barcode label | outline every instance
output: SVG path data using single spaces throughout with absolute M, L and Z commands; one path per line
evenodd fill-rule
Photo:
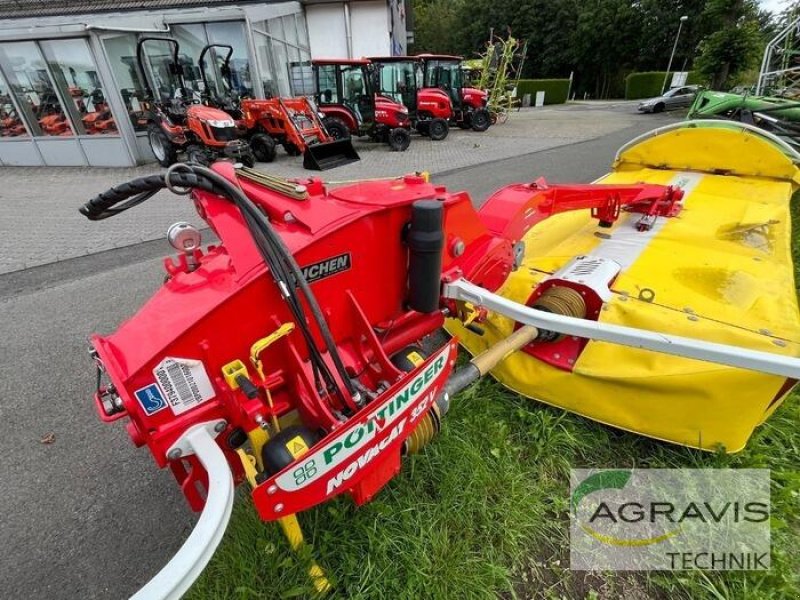
M 198 360 L 167 357 L 153 371 L 156 380 L 174 414 L 180 414 L 193 408 L 214 397 L 214 391 L 202 362 Z

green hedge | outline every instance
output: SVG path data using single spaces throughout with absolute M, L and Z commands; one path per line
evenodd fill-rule
M 570 83 L 569 79 L 524 79 L 519 81 L 517 92 L 517 98 L 522 100 L 526 93 L 531 95 L 531 105 L 535 105 L 536 92 L 545 91 L 545 105 L 566 103 Z
M 653 72 L 635 72 L 630 74 L 626 79 L 625 94 L 625 98 L 630 100 L 634 99 L 649 98 L 661 95 L 666 72 L 656 71 Z M 700 75 L 695 71 L 690 71 L 687 80 L 687 85 L 692 85 L 701 83 Z M 671 79 L 671 74 L 667 82 L 669 86 Z

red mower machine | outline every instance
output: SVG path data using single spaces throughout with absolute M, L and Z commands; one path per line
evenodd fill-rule
M 363 59 L 316 59 L 312 63 L 317 95 L 316 100 L 320 110 L 325 116 L 323 122 L 328 133 L 335 139 L 342 139 L 350 135 L 367 136 L 374 141 L 387 143 L 393 151 L 405 151 L 410 144 L 410 122 L 407 108 L 400 103 L 385 96 L 376 94 L 375 73 L 370 61 Z
M 194 92 L 186 87 L 182 65 L 179 58 L 179 43 L 172 38 L 144 37 L 137 44 L 137 63 L 145 85 L 148 138 L 152 152 L 161 166 L 170 166 L 178 160 L 178 154 L 184 152 L 188 160 L 200 164 L 207 164 L 219 158 L 230 158 L 252 167 L 256 160 L 248 144 L 240 138 L 234 119 L 227 113 L 217 108 L 204 105 L 194 97 Z M 147 43 L 166 44 L 172 49 L 169 54 L 156 57 L 146 54 Z
M 442 90 L 448 97 L 451 103 L 452 112 L 449 118 L 452 122 L 462 129 L 472 129 L 479 132 L 486 131 L 491 124 L 491 116 L 487 108 L 488 96 L 486 91 L 464 86 L 464 75 L 461 65 L 463 58 L 458 56 L 423 54 L 418 56 L 423 65 L 423 82 L 424 88 L 421 92 L 434 89 Z
M 314 170 L 325 170 L 361 160 L 348 136 L 338 140 L 331 137 L 322 123 L 318 108 L 306 97 L 258 99 L 241 98 L 235 93 L 231 78 L 230 58 L 233 52 L 232 46 L 223 44 L 209 44 L 202 50 L 198 63 L 209 101 L 235 117 L 238 127 L 243 128 L 256 158 L 263 162 L 271 162 L 275 159 L 275 143 L 281 144 L 288 155 L 293 156 L 304 155 L 303 168 Z M 209 84 L 210 76 L 220 81 L 220 89 Z M 212 63 L 217 67 L 209 74 Z M 214 63 L 207 59 L 214 57 Z
M 429 137 L 435 141 L 444 140 L 449 132 L 449 120 L 454 116 L 452 100 L 442 89 L 421 86 L 423 74 L 423 61 L 417 57 L 395 56 L 393 57 L 373 57 L 369 59 L 377 70 L 378 92 L 381 96 L 386 96 L 405 105 L 408 109 L 412 126 L 421 134 Z
M 204 512 L 182 550 L 135 598 L 174 598 L 185 592 L 213 554 L 230 517 L 234 485 L 246 481 L 261 519 L 280 523 L 295 549 L 303 543 L 296 514 L 343 493 L 360 505 L 369 501 L 400 471 L 403 455 L 421 451 L 436 435 L 455 395 L 519 348 L 528 351 L 580 337 L 796 377 L 800 375 L 797 359 L 601 322 L 596 281 L 606 283 L 614 276 L 583 263 L 565 275 L 556 274 L 529 293 L 528 305 L 495 294 L 525 259 L 524 235 L 531 227 L 560 212 L 583 211 L 605 228 L 613 226 L 623 211 L 634 212 L 641 232 L 676 213 L 684 192 L 677 187 L 651 184 L 549 185 L 543 180 L 501 188 L 477 211 L 466 192 L 450 192 L 419 174 L 331 189 L 318 178 L 286 181 L 220 161 L 211 168 L 185 163 L 111 189 L 88 201 L 80 211 L 91 220 L 107 219 L 139 204 L 164 187 L 190 196 L 200 218 L 210 226 L 221 242 L 202 248 L 199 230 L 184 222 L 171 226 L 167 238 L 178 254 L 163 261 L 167 279 L 144 306 L 110 335 L 93 335 L 90 348 L 97 368 L 96 408 L 102 421 L 124 420 L 134 445 L 148 447 L 158 467 L 169 467 L 192 508 Z M 457 340 L 436 336 L 447 317 L 488 338 L 491 314 L 511 319 L 517 325 L 456 370 Z M 316 565 L 310 573 L 319 591 L 330 586 Z M 571 366 L 558 364 L 563 377 L 571 377 Z

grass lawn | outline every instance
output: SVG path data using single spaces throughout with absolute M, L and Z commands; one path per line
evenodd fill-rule
M 310 545 L 300 557 L 290 551 L 277 526 L 260 522 L 242 486 L 226 536 L 210 565 L 186 597 L 194 599 L 311 598 L 315 595 L 306 571 L 312 556 L 325 570 L 336 589 L 326 598 L 382 599 L 605 598 L 647 599 L 800 598 L 800 394 L 794 393 L 765 425 L 758 429 L 744 451 L 735 455 L 713 454 L 662 443 L 625 433 L 517 396 L 487 379 L 456 397 L 441 434 L 422 454 L 405 459 L 402 472 L 371 503 L 357 510 L 348 498 L 340 498 L 299 516 Z M 669 572 L 593 573 L 569 571 L 569 468 L 635 467 L 766 468 L 772 469 L 772 569 L 766 572 Z M 793 209 L 794 231 L 800 227 L 796 196 Z M 800 253 L 795 246 L 795 264 L 800 266 Z

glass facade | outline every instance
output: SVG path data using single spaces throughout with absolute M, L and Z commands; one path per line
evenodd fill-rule
M 117 126 L 112 115 L 86 39 L 67 39 L 63 40 L 42 41 L 40 45 L 54 80 L 64 99 L 65 106 L 74 128 L 79 135 L 108 135 L 117 133 Z
M 264 87 L 264 97 L 299 95 L 311 95 L 315 92 L 310 65 L 311 56 L 304 17 L 301 12 L 256 23 L 253 27 L 260 78 Z
M 36 42 L 26 41 L 0 44 L 0 67 L 16 100 L 23 117 L 35 136 L 73 136 L 74 134 L 44 59 Z
M 136 64 L 136 53 L 137 35 L 132 33 L 127 33 L 105 37 L 102 41 L 114 79 L 135 131 L 146 131 L 147 124 L 142 105 L 145 94 L 144 86 Z
M 0 78 L 0 138 L 25 138 L 29 137 L 23 121 L 18 113 L 13 101 L 9 87 L 1 75 Z
M 148 85 L 155 98 L 166 103 L 187 95 L 198 102 L 230 93 L 234 97 L 312 96 L 315 92 L 305 15 L 298 4 L 296 13 L 249 22 L 244 9 L 238 18 L 210 22 L 168 23 L 164 32 L 132 31 L 140 21 L 120 23 L 120 31 L 98 26 L 87 32 L 62 37 L 61 31 L 43 24 L 41 38 L 22 41 L 0 41 L 0 144 L 15 139 L 27 149 L 18 151 L 10 142 L 0 154 L 0 164 L 80 164 L 116 166 L 151 158 L 143 134 L 147 131 Z M 172 65 L 173 46 L 163 41 L 146 42 L 143 67 L 148 77 L 143 77 L 137 62 L 137 43 L 144 37 L 168 37 L 181 44 L 178 58 L 184 86 Z M 200 54 L 207 45 L 213 45 L 206 53 L 203 73 L 199 65 Z M 231 51 L 228 69 L 224 68 L 228 45 Z M 169 15 L 177 21 L 184 15 L 176 11 Z M 270 15 L 263 7 L 251 12 Z M 92 24 L 91 16 L 79 22 Z

